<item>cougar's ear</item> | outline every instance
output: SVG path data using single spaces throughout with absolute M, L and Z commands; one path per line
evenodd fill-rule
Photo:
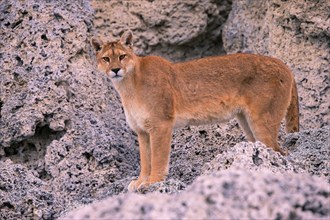
M 132 48 L 133 44 L 132 46 L 133 35 L 132 31 L 128 30 L 129 31 L 125 31 L 122 35 L 120 39 L 120 43 L 125 46 Z
M 92 38 L 90 42 L 96 52 L 99 52 L 101 50 L 103 43 L 101 39 L 99 38 Z

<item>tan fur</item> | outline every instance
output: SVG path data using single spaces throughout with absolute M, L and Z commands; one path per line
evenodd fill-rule
M 132 38 L 131 32 L 126 32 L 118 42 L 103 43 L 98 40 L 93 39 L 92 44 L 96 50 L 98 68 L 110 76 L 114 86 L 120 95 L 128 124 L 137 133 L 140 148 L 141 168 L 139 178 L 131 182 L 128 190 L 133 191 L 152 183 L 164 180 L 168 172 L 170 146 L 173 128 L 177 127 L 224 122 L 236 117 L 245 133 L 248 140 L 253 142 L 259 140 L 276 151 L 286 154 L 279 146 L 277 140 L 281 120 L 286 116 L 287 124 L 287 130 L 291 132 L 299 130 L 298 113 L 298 99 L 296 85 L 293 75 L 284 63 L 277 59 L 260 55 L 246 54 L 237 54 L 204 58 L 175 64 L 157 56 L 139 57 L 133 53 L 131 46 Z M 119 69 L 120 77 L 114 78 L 114 69 Z M 123 59 L 119 60 L 119 55 L 127 55 Z

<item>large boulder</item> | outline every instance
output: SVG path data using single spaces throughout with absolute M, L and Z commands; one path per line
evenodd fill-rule
M 222 30 L 222 26 L 227 18 L 231 8 L 231 0 L 219 1 L 207 0 L 201 1 L 197 0 L 181 1 L 152 1 L 148 0 L 132 1 L 117 1 L 95 0 L 91 3 L 95 9 L 95 16 L 94 23 L 97 34 L 105 39 L 110 40 L 118 39 L 123 32 L 129 28 L 132 30 L 135 36 L 134 43 L 134 48 L 137 54 L 142 55 L 154 54 L 155 55 L 160 55 L 173 61 L 180 61 L 200 57 L 224 53 L 221 36 Z
M 153 193 L 145 195 L 139 195 L 130 193 L 116 196 L 97 202 L 64 215 L 62 219 L 106 219 L 111 218 L 122 219 L 238 219 L 327 219 L 330 215 L 329 185 L 323 178 L 311 176 L 303 171 L 297 166 L 279 154 L 271 150 L 267 150 L 261 143 L 241 143 L 221 155 L 207 165 L 205 170 L 208 175 L 202 174 L 183 192 L 166 195 L 159 193 Z M 173 193 L 173 184 L 163 190 L 166 182 L 158 185 L 163 193 L 168 192 Z
M 9 0 L 0 2 L 1 50 L 0 55 L 0 108 L 0 215 L 0 219 L 23 218 L 42 218 L 47 219 L 58 217 L 59 213 L 77 201 L 81 203 L 89 203 L 95 198 L 101 198 L 121 192 L 129 182 L 126 178 L 136 175 L 138 166 L 138 152 L 135 147 L 135 138 L 128 128 L 117 96 L 107 78 L 95 70 L 95 64 L 89 43 L 92 27 L 92 9 L 88 1 L 19 1 Z

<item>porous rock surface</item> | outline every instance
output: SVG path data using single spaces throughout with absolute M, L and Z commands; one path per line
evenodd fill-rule
M 231 5 L 231 0 L 215 1 L 214 0 L 162 1 L 143 0 L 137 1 L 118 1 L 94 0 L 92 4 L 95 9 L 95 17 L 94 22 L 97 35 L 107 40 L 113 40 L 118 39 L 123 32 L 128 28 L 132 30 L 135 36 L 133 45 L 136 53 L 140 55 L 146 55 L 151 54 L 156 55 L 160 55 L 173 61 L 180 61 L 200 57 L 225 53 L 222 46 L 222 26 L 226 20 L 230 11 Z
M 179 194 L 167 195 L 155 193 L 145 195 L 131 194 L 125 194 L 109 198 L 103 201 L 95 203 L 71 213 L 60 219 L 177 219 L 326 219 L 329 215 L 329 195 L 328 184 L 316 177 L 300 174 L 292 174 L 285 176 L 281 174 L 275 174 L 267 170 L 256 172 L 249 171 L 242 169 L 231 169 L 210 175 L 202 176 L 198 177 L 194 183 L 183 192 Z M 314 182 L 321 182 L 316 188 Z
M 89 203 L 95 198 L 101 198 L 121 192 L 128 184 L 127 178 L 137 174 L 138 157 L 133 135 L 127 127 L 118 99 L 108 79 L 95 70 L 89 43 L 92 27 L 92 9 L 89 1 L 13 1 L 9 0 L 0 2 L 0 44 L 1 48 L 0 100 L 1 105 L 0 130 L 0 219 L 50 219 L 58 217 L 60 212 L 76 203 Z
M 65 215 L 60 219 L 105 219 L 109 218 L 132 219 L 245 219 L 328 219 L 330 215 L 330 202 L 329 175 L 329 165 L 328 156 L 330 152 L 329 147 L 320 140 L 329 139 L 329 127 L 307 131 L 286 136 L 286 147 L 290 149 L 290 154 L 287 158 L 267 148 L 261 143 L 241 142 L 217 155 L 214 159 L 204 165 L 200 175 L 190 186 L 186 187 L 179 180 L 173 179 L 155 184 L 148 190 L 143 192 L 155 192 L 150 194 L 140 195 L 129 193 L 112 197 L 85 207 L 81 207 L 74 211 Z M 316 157 L 324 156 L 319 160 L 326 164 L 322 167 L 318 166 L 318 173 L 305 167 L 314 167 L 310 159 L 317 149 Z M 183 164 L 185 162 L 176 161 L 176 163 Z M 167 192 L 171 195 L 163 195 Z M 298 148 L 295 144 L 299 144 Z
M 329 128 L 326 124 L 329 115 L 324 101 L 327 97 L 328 85 L 321 80 L 328 68 L 324 67 L 324 45 L 321 34 L 310 47 L 307 41 L 298 48 L 313 58 L 310 75 L 305 72 L 307 59 L 297 63 L 295 59 L 283 61 L 294 64 L 294 72 L 297 78 L 299 66 L 303 67 L 306 80 L 298 83 L 300 93 L 303 119 L 302 128 L 312 128 L 298 133 L 285 135 L 281 129 L 280 139 L 290 153 L 289 157 L 284 157 L 264 147 L 260 142 L 255 144 L 243 142 L 245 138 L 236 121 L 226 124 L 183 128 L 173 133 L 170 173 L 166 181 L 153 185 L 143 193 L 158 192 L 164 193 L 141 195 L 126 193 L 130 180 L 138 175 L 139 167 L 136 137 L 127 126 L 119 99 L 109 80 L 95 69 L 94 55 L 88 42 L 92 35 L 101 35 L 110 40 L 117 39 L 122 32 L 129 28 L 135 33 L 135 49 L 138 54 L 159 54 L 175 61 L 223 53 L 225 48 L 229 53 L 235 51 L 227 45 L 231 40 L 224 34 L 224 49 L 221 38 L 224 23 L 231 9 L 231 1 L 167 1 L 119 1 L 21 1 L 7 0 L 0 3 L 0 219 L 41 219 L 68 218 L 63 214 L 77 207 L 109 197 L 108 202 L 101 202 L 98 211 L 88 207 L 68 215 L 77 219 L 83 213 L 97 217 L 108 217 L 183 218 L 247 217 L 262 216 L 273 218 L 300 217 L 304 219 L 329 217 L 329 163 Z M 225 27 L 234 33 L 237 16 L 232 11 Z M 306 107 L 305 103 L 317 93 L 320 98 L 315 107 Z M 287 43 L 288 47 L 279 47 L 278 54 L 285 58 L 284 51 L 297 48 L 294 43 Z M 233 10 L 242 13 L 255 7 L 240 7 L 239 1 L 234 1 Z M 318 18 L 315 26 L 307 26 L 312 33 L 314 29 L 328 30 Z M 246 12 L 246 19 L 251 23 L 244 23 L 248 29 L 259 24 L 258 20 L 248 19 L 250 15 Z M 291 42 L 293 35 L 286 35 L 277 41 Z M 322 17 L 326 8 L 317 6 L 318 12 Z M 288 2 L 279 2 L 281 7 L 292 4 Z M 299 18 L 307 16 L 307 8 Z M 321 53 L 320 59 L 315 58 L 315 53 Z M 265 47 L 264 53 L 273 50 Z M 310 89 L 301 89 L 308 84 Z M 317 78 L 317 70 L 321 78 Z
M 314 129 L 305 130 L 298 133 L 289 134 L 285 136 L 283 145 L 289 149 L 290 151 L 289 159 L 295 164 L 312 175 L 321 176 L 327 178 L 329 184 L 330 182 L 330 162 L 329 158 L 330 152 L 330 126 L 325 126 L 324 128 Z
M 223 44 L 227 53 L 248 52 L 263 54 L 276 57 L 282 60 L 290 67 L 294 74 L 298 87 L 301 121 L 301 129 L 307 129 L 321 127 L 329 125 L 330 117 L 330 110 L 329 105 L 330 101 L 329 92 L 330 82 L 329 78 L 330 70 L 330 21 L 329 17 L 330 3 L 328 0 L 315 1 L 308 1 L 296 0 L 292 1 L 272 0 L 256 0 L 252 1 L 246 0 L 233 0 L 232 9 L 223 31 Z

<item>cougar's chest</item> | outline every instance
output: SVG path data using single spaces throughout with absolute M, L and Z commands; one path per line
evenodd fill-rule
M 126 120 L 131 129 L 132 129 L 135 131 L 141 130 L 145 130 L 145 127 L 148 120 L 148 112 L 142 106 L 137 103 L 133 101 L 128 101 L 130 102 L 123 102 L 124 109 Z

